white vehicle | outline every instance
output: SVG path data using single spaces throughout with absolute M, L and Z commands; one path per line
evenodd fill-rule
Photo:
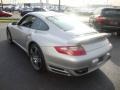
M 7 26 L 7 38 L 10 43 L 14 42 L 15 43 L 28 53 L 31 62 L 34 69 L 38 71 L 42 71 L 46 69 L 52 72 L 53 72 L 69 76 L 78 76 L 86 74 L 97 69 L 107 61 L 110 59 L 110 55 L 109 51 L 111 50 L 112 46 L 108 39 L 106 38 L 107 34 L 103 33 L 99 33 L 95 30 L 84 24 L 78 20 L 74 18 L 67 15 L 53 12 L 33 12 L 24 16 L 19 22 L 15 22 Z

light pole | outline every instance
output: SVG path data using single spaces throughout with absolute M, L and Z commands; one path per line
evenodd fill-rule
M 46 8 L 48 8 L 49 1 L 47 0 L 46 1 Z
M 3 9 L 3 1 L 1 0 L 1 1 L 2 11 Z
M 43 5 L 42 0 L 40 0 L 40 7 L 43 8 Z
M 109 4 L 109 1 L 107 0 L 107 4 Z
M 49 2 L 49 0 L 46 0 L 47 5 Z
M 60 13 L 61 7 L 61 0 L 59 0 L 59 4 L 58 9 Z

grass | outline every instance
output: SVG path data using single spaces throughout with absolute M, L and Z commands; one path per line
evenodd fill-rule
M 0 23 L 7 23 L 16 22 L 18 20 L 0 20 Z
M 9 23 L 18 21 L 20 19 L 8 18 L 0 18 L 0 23 Z

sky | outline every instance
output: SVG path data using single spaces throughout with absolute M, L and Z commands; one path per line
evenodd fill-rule
M 74 6 L 79 6 L 89 4 L 106 4 L 107 2 L 107 0 L 61 0 L 61 4 L 65 5 Z M 24 2 L 29 3 L 27 2 L 32 3 L 38 3 L 41 1 L 39 0 L 3 0 L 4 3 L 16 3 L 14 2 L 18 3 L 22 3 Z M 47 0 L 50 2 L 48 3 L 58 4 L 58 1 L 60 0 Z M 46 2 L 46 0 L 42 0 L 42 2 Z

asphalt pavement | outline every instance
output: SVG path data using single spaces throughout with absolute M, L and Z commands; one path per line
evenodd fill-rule
M 85 75 L 81 77 L 69 77 L 56 74 L 48 72 L 44 73 L 39 73 L 33 70 L 28 57 L 25 52 L 15 45 L 9 45 L 6 39 L 5 28 L 7 24 L 0 24 L 0 90 L 120 90 L 120 41 L 120 36 L 113 36 L 109 38 L 111 42 L 113 45 L 113 50 L 111 51 L 112 57 L 108 62 L 99 69 L 96 71 L 89 74 Z

